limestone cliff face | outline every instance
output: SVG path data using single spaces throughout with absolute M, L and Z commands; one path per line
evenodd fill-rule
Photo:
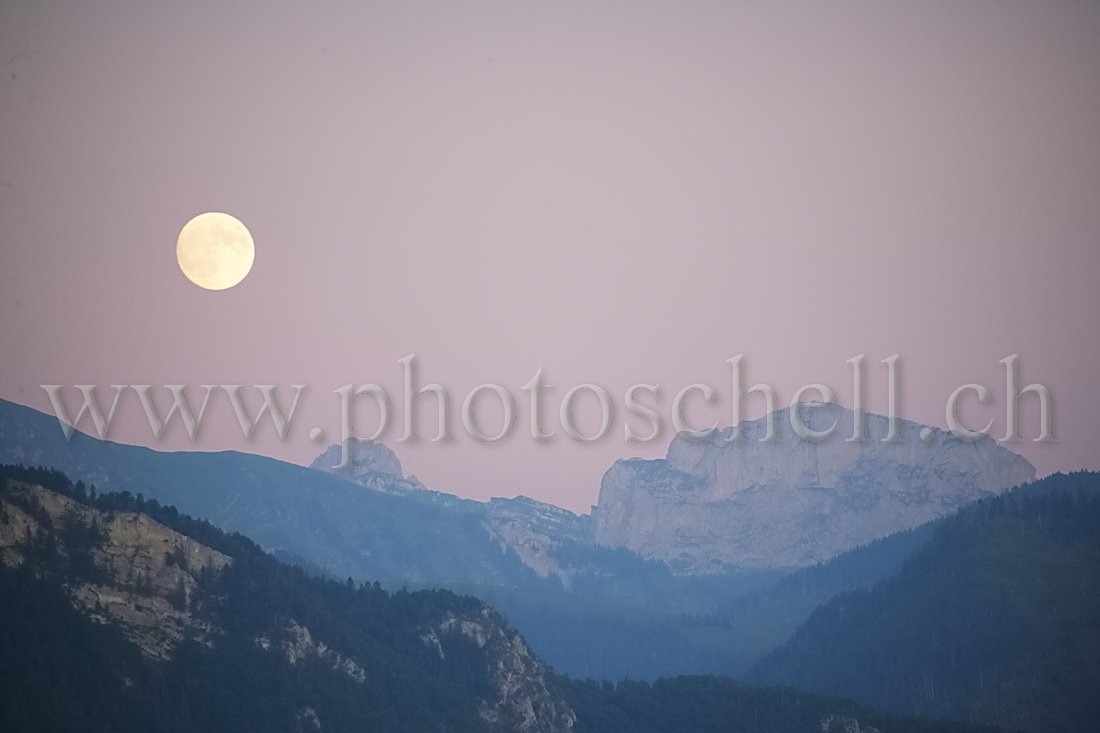
M 571 585 L 573 569 L 565 565 L 559 560 L 557 553 L 563 542 L 587 544 L 590 540 L 588 536 L 588 517 L 580 517 L 562 508 L 521 496 L 513 499 L 493 498 L 486 504 L 484 525 L 488 532 L 504 547 L 513 550 L 522 562 L 530 568 L 541 578 L 556 576 L 567 590 Z
M 330 648 L 324 643 L 314 639 L 311 631 L 291 618 L 277 633 L 274 643 L 270 635 L 259 635 L 254 641 L 266 651 L 275 645 L 290 665 L 297 665 L 311 657 L 315 657 L 325 662 L 333 669 L 343 673 L 360 684 L 364 683 L 366 676 L 365 670 L 358 662 Z
M 678 435 L 670 446 L 666 460 L 627 460 L 617 462 L 604 477 L 593 519 L 596 543 L 630 548 L 649 558 L 667 561 L 687 572 L 717 572 L 730 567 L 792 567 L 813 564 L 864 543 L 944 515 L 972 501 L 1035 479 L 1035 468 L 1023 458 L 987 439 L 966 443 L 946 432 L 900 420 L 900 442 L 886 442 L 888 418 L 865 414 L 867 441 L 849 441 L 857 413 L 835 405 L 809 402 L 800 407 L 801 419 L 812 431 L 837 426 L 830 438 L 815 442 L 798 437 L 791 428 L 790 407 L 775 413 L 779 440 L 765 441 L 768 417 L 743 424 L 743 439 L 731 441 L 732 429 L 722 430 L 697 443 Z
M 821 729 L 822 733 L 880 733 L 879 729 L 868 726 L 861 726 L 858 720 L 846 716 L 834 715 L 827 715 L 822 717 L 821 722 Z
M 343 447 L 340 443 L 331 445 L 312 462 L 311 468 L 331 473 L 355 481 L 374 473 L 380 473 L 399 478 L 403 477 L 402 467 L 400 461 L 391 449 L 384 444 L 371 441 L 350 439 L 346 443 L 350 465 L 341 468 L 343 457 Z
M 429 489 L 414 476 L 404 477 L 401 462 L 392 450 L 384 444 L 365 440 L 349 439 L 345 444 L 332 444 L 311 463 L 310 468 L 333 475 L 383 493 L 410 498 L 432 505 L 462 511 L 478 511 L 483 505 L 479 502 L 461 499 L 456 496 Z M 343 445 L 347 447 L 348 465 L 341 467 L 344 455 Z
M 493 694 L 478 701 L 479 715 L 489 731 L 504 733 L 563 733 L 571 729 L 576 716 L 562 698 L 551 690 L 542 666 L 519 634 L 509 628 L 498 613 L 486 606 L 464 613 L 446 612 L 424 628 L 420 638 L 429 651 L 445 659 L 456 638 L 461 637 L 485 651 L 489 666 L 486 672 Z M 362 685 L 366 679 L 366 670 L 356 661 L 315 638 L 310 630 L 292 619 L 272 633 L 258 636 L 254 642 L 265 649 L 277 648 L 289 664 L 297 665 L 310 658 L 318 659 Z
M 0 501 L 6 521 L 0 523 L 0 563 L 17 566 L 29 558 L 33 541 L 56 543 L 64 554 L 64 543 L 57 543 L 59 532 L 80 531 L 96 539 L 89 558 L 96 571 L 94 581 L 74 576 L 66 584 L 75 605 L 87 610 L 96 620 L 117 624 L 146 655 L 158 659 L 168 659 L 174 646 L 189 633 L 201 639 L 208 637 L 214 626 L 194 613 L 192 599 L 200 574 L 208 569 L 218 571 L 231 561 L 229 557 L 158 523 L 143 514 L 123 512 L 101 512 L 41 487 L 24 486 L 13 495 L 14 500 Z
M 459 634 L 487 651 L 491 663 L 489 674 L 494 696 L 479 701 L 479 713 L 491 730 L 503 733 L 559 733 L 572 729 L 577 717 L 563 699 L 551 691 L 541 665 L 518 633 L 506 626 L 501 615 L 489 608 L 483 608 L 473 613 L 458 615 L 448 612 L 421 637 L 425 644 L 434 648 L 441 657 L 445 656 L 449 637 Z

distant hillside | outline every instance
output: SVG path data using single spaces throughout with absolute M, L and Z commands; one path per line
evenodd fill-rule
M 843 592 L 867 588 L 898 573 L 908 558 L 927 543 L 943 519 L 937 519 L 915 528 L 899 532 L 846 552 L 817 565 L 801 569 L 784 577 L 772 585 L 734 600 L 713 616 L 728 627 L 739 632 L 739 649 L 745 662 L 738 669 L 738 676 L 763 655 L 785 642 L 816 608 Z
M 759 589 L 749 591 L 747 582 L 733 600 L 707 614 L 672 613 L 658 609 L 621 605 L 573 594 L 500 587 L 447 586 L 453 590 L 477 596 L 504 613 L 548 663 L 575 676 L 617 680 L 626 678 L 649 681 L 678 674 L 701 674 L 742 675 L 757 659 L 784 643 L 818 606 L 845 591 L 868 587 L 897 573 L 907 558 L 925 544 L 934 533 L 937 521 L 898 533 L 844 553 L 825 562 L 785 575 L 759 576 Z M 619 547 L 613 551 L 631 556 Z
M 848 696 L 886 709 L 996 724 L 1008 728 L 1038 731 L 1091 731 L 1100 719 L 1100 523 L 1100 474 L 1084 472 L 1050 477 L 967 508 L 943 523 L 932 540 L 908 561 L 900 574 L 868 590 L 842 594 L 814 613 L 786 645 L 757 665 L 750 678 L 762 683 L 780 683 Z

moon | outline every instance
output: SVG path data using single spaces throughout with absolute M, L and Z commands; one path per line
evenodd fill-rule
M 239 284 L 249 273 L 254 263 L 255 249 L 253 238 L 244 224 L 229 214 L 217 212 L 207 212 L 194 217 L 184 225 L 178 237 L 176 252 L 178 264 L 184 275 L 193 283 L 207 290 L 224 290 Z

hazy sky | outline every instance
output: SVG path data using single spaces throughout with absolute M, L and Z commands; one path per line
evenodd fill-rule
M 595 501 L 601 475 L 618 457 L 663 455 L 671 429 L 656 444 L 626 444 L 622 393 L 633 383 L 659 384 L 663 416 L 679 388 L 700 381 L 716 387 L 721 403 L 696 415 L 729 423 L 729 357 L 744 353 L 748 383 L 767 380 L 785 403 L 806 382 L 824 382 L 851 404 L 849 358 L 866 353 L 868 406 L 885 410 L 885 357 L 902 354 L 902 416 L 943 427 L 946 396 L 968 381 L 988 385 L 994 401 L 970 413 L 977 428 L 992 416 L 1001 435 L 1006 392 L 1000 359 L 1018 352 L 1024 382 L 1042 382 L 1054 393 L 1056 444 L 1016 444 L 1041 472 L 1100 466 L 1100 393 L 1095 382 L 1100 361 L 1100 6 L 1093 2 L 792 3 L 326 3 L 0 2 L 0 339 L 3 345 L 0 397 L 49 410 L 42 384 L 309 384 L 286 443 L 266 424 L 251 442 L 244 441 L 224 395 L 214 398 L 201 441 L 193 446 L 177 423 L 160 447 L 249 450 L 306 463 L 323 447 L 308 438 L 312 426 L 338 431 L 338 386 L 378 382 L 400 401 L 402 357 L 415 352 L 421 378 L 448 386 L 455 414 L 471 387 L 491 381 L 511 389 L 520 406 L 514 435 L 493 446 L 473 442 L 454 415 L 452 443 L 398 443 L 400 420 L 385 440 L 429 487 L 477 498 L 521 493 L 581 510 Z M 203 291 L 183 278 L 175 261 L 175 236 L 190 217 L 207 210 L 231 212 L 248 226 L 256 240 L 256 265 L 243 284 L 224 292 Z M 596 382 L 609 390 L 620 408 L 611 434 L 584 446 L 563 435 L 555 413 L 567 388 Z M 528 436 L 525 384 L 541 365 L 547 383 L 545 426 L 559 434 L 543 445 Z M 124 396 L 111 438 L 151 444 L 136 395 Z M 1026 437 L 1037 435 L 1034 397 L 1023 401 Z M 500 417 L 484 399 L 485 432 L 494 432 Z M 583 422 L 593 414 L 590 400 L 577 403 Z

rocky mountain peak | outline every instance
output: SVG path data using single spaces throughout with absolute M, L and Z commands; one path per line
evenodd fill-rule
M 681 433 L 671 442 L 666 460 L 620 460 L 605 474 L 592 520 L 596 543 L 630 548 L 649 558 L 664 560 L 688 572 L 718 572 L 731 567 L 790 567 L 814 564 L 859 545 L 946 514 L 983 496 L 995 494 L 1035 478 L 1034 466 L 989 438 L 967 443 L 948 432 L 899 419 L 897 441 L 886 441 L 890 426 L 889 418 L 825 403 L 806 403 L 742 424 L 739 439 L 732 428 L 716 431 L 701 441 Z M 799 437 L 791 417 L 818 433 L 835 427 L 831 435 L 822 439 Z M 850 440 L 861 422 L 866 440 Z M 774 422 L 774 436 L 769 437 L 769 421 Z
M 372 441 L 349 438 L 344 444 L 338 443 L 331 445 L 312 462 L 311 468 L 317 469 L 353 480 L 369 473 L 379 473 L 400 478 L 404 476 L 400 461 L 392 450 L 382 443 Z M 346 444 L 351 465 L 343 468 L 339 467 L 343 461 L 342 448 Z

